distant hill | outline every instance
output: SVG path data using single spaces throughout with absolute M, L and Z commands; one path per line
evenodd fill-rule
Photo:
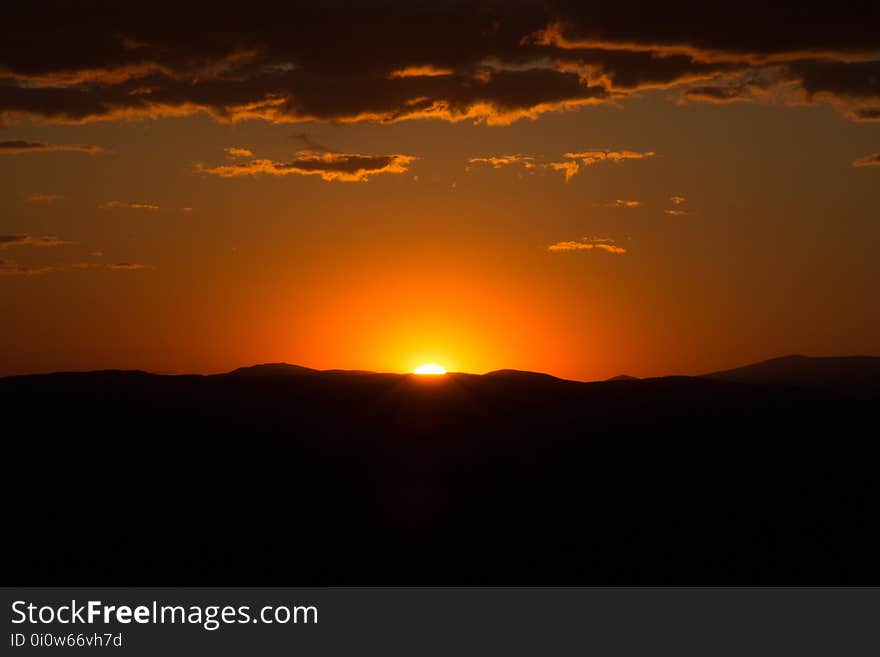
M 616 376 L 607 379 L 607 381 L 636 381 L 640 378 L 632 376 L 623 374 Z
M 304 376 L 327 375 L 335 376 L 352 375 L 366 375 L 375 374 L 375 372 L 363 370 L 356 370 L 336 369 L 320 370 L 297 365 L 281 362 L 276 363 L 257 364 L 252 366 L 242 367 L 218 376 L 249 377 L 286 376 Z
M 519 380 L 546 380 L 563 381 L 563 379 L 544 373 L 535 372 L 513 369 L 501 369 L 485 373 L 483 376 L 493 378 L 501 378 Z
M 733 369 L 705 374 L 703 378 L 741 383 L 782 385 L 823 390 L 843 394 L 873 397 L 880 396 L 880 357 L 864 356 L 834 357 L 811 357 L 800 355 L 791 355 L 772 359 Z
M 260 364 L 239 368 L 225 374 L 225 376 L 254 376 L 309 375 L 317 374 L 321 370 L 280 362 L 282 363 L 272 363 Z

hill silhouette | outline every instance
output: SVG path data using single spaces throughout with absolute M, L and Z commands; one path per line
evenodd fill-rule
M 607 381 L 632 381 L 639 380 L 638 377 L 622 374 L 607 379 Z
M 772 359 L 729 370 L 715 372 L 704 376 L 711 379 L 754 384 L 768 384 L 820 389 L 840 393 L 871 397 L 880 396 L 880 357 L 862 356 L 836 357 L 811 357 L 800 355 L 792 355 Z
M 0 397 L 4 402 L 5 580 L 10 584 L 244 585 L 543 584 L 880 584 L 880 539 L 874 530 L 880 493 L 876 484 L 876 399 L 819 389 L 685 377 L 582 383 L 531 373 L 454 374 L 438 377 L 372 373 L 349 375 L 272 364 L 215 376 L 171 376 L 115 371 L 0 378 Z
M 524 380 L 530 380 L 535 381 L 539 380 L 548 381 L 552 380 L 557 381 L 562 380 L 549 374 L 513 369 L 502 369 L 488 372 L 482 376 L 488 377 Z
M 318 374 L 321 370 L 281 362 L 279 363 L 267 363 L 244 367 L 239 368 L 227 373 L 227 376 L 247 376 L 251 377 L 260 376 L 297 376 Z

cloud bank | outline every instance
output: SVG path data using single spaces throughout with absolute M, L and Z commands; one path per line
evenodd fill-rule
M 422 118 L 502 124 L 601 103 L 618 103 L 652 88 L 672 90 L 680 102 L 760 102 L 770 99 L 791 104 L 828 102 L 855 121 L 880 121 L 880 5 L 874 2 L 843 2 L 819 5 L 743 1 L 725 6 L 685 0 L 672 7 L 645 0 L 524 1 L 515 3 L 402 2 L 254 2 L 232 10 L 210 3 L 118 3 L 90 12 L 80 3 L 47 1 L 8 7 L 0 31 L 0 120 L 21 117 L 58 123 L 184 116 L 203 113 L 225 122 L 258 119 L 269 121 L 390 122 Z

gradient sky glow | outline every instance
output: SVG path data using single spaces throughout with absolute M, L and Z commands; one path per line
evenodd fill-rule
M 788 353 L 819 355 L 880 354 L 880 257 L 880 54 L 877 10 L 862 8 L 789 20 L 766 14 L 746 36 L 722 31 L 723 15 L 691 15 L 685 26 L 645 16 L 635 27 L 616 15 L 537 5 L 520 14 L 493 3 L 432 7 L 450 23 L 431 21 L 407 5 L 387 4 L 366 26 L 392 24 L 404 37 L 392 43 L 379 39 L 363 64 L 354 27 L 365 20 L 340 6 L 290 19 L 291 30 L 334 34 L 332 43 L 316 37 L 288 47 L 283 16 L 207 22 L 199 39 L 186 39 L 187 15 L 173 29 L 137 16 L 58 15 L 53 19 L 84 39 L 41 51 L 20 46 L 51 38 L 54 25 L 20 12 L 0 34 L 0 116 L 0 375 L 73 369 L 134 368 L 160 372 L 219 372 L 258 362 L 285 361 L 312 367 L 407 371 L 429 361 L 453 370 L 529 369 L 577 379 L 706 372 Z

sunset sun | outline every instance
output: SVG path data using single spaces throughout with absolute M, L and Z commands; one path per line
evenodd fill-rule
M 446 374 L 446 370 L 443 366 L 433 363 L 427 363 L 418 366 L 414 370 L 414 374 L 421 375 L 441 375 Z

